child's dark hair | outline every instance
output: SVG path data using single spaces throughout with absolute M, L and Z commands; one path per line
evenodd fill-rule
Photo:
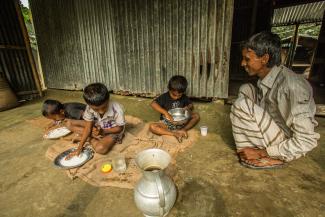
M 56 100 L 49 99 L 44 101 L 42 109 L 42 115 L 46 117 L 50 115 L 59 114 L 60 112 L 60 110 L 64 109 L 64 108 L 63 104 Z
M 178 91 L 180 93 L 185 93 L 188 85 L 188 83 L 185 77 L 184 76 L 176 75 L 172 77 L 169 81 L 168 85 L 168 89 L 174 91 Z
M 266 54 L 269 54 L 269 62 L 267 63 L 267 67 L 270 68 L 274 66 L 275 65 L 280 65 L 281 63 L 281 42 L 280 37 L 276 34 L 267 31 L 263 31 L 252 36 L 246 41 L 242 44 L 242 49 L 246 48 L 246 49 L 250 48 L 251 49 L 255 52 L 258 57 L 261 57 Z
M 90 105 L 99 106 L 106 102 L 109 98 L 109 95 L 110 93 L 105 85 L 101 83 L 94 83 L 87 85 L 84 89 L 83 93 L 83 97 L 86 103 Z

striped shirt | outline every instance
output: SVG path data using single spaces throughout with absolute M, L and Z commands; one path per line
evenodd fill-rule
M 256 99 L 259 106 L 266 110 L 275 122 L 284 132 L 287 138 L 278 145 L 266 147 L 266 150 L 270 156 L 279 157 L 289 160 L 297 158 L 305 154 L 312 149 L 317 146 L 317 141 L 321 136 L 313 130 L 318 125 L 314 118 L 316 108 L 310 84 L 300 75 L 296 74 L 286 67 L 281 65 L 282 66 L 274 66 L 272 69 L 264 79 L 260 79 L 257 84 L 258 88 Z

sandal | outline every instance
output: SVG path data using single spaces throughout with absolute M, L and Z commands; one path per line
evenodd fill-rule
M 264 169 L 268 169 L 283 168 L 285 165 L 286 164 L 282 162 L 282 163 L 270 165 L 259 166 L 245 162 L 246 161 L 241 160 L 240 162 L 242 166 L 252 169 L 260 170 Z M 272 158 L 261 158 L 259 159 L 255 159 L 258 161 L 263 164 L 267 164 L 270 160 Z

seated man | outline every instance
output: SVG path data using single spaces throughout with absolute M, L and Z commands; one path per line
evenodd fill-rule
M 253 36 L 243 44 L 242 51 L 242 60 L 241 64 L 245 69 L 249 76 L 258 76 L 257 88 L 250 84 L 245 84 L 240 87 L 238 98 L 232 106 L 230 115 L 232 126 L 233 134 L 241 163 L 245 166 L 258 169 L 265 168 L 270 168 L 280 166 L 284 163 L 299 158 L 317 146 L 317 141 L 320 136 L 313 130 L 317 124 L 314 118 L 316 108 L 312 93 L 312 89 L 308 82 L 301 76 L 296 74 L 284 66 L 280 64 L 280 53 L 281 47 L 280 38 L 275 34 L 268 32 L 262 32 Z

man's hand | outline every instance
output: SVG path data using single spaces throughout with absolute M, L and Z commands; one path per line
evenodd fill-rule
M 268 157 L 268 155 L 265 149 L 259 149 L 251 148 L 247 147 L 239 150 L 237 152 L 242 160 L 250 160 L 259 159 L 264 157 Z

